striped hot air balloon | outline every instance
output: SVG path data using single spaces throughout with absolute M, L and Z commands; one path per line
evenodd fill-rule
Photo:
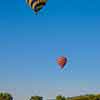
M 44 7 L 47 2 L 47 0 L 26 0 L 28 5 L 33 9 L 35 13 L 39 13 L 37 12 L 39 11 Z
M 61 56 L 57 58 L 57 62 L 61 69 L 63 69 L 67 62 L 67 58 L 63 56 Z

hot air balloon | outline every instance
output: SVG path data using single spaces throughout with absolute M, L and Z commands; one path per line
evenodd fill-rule
M 47 2 L 47 0 L 26 0 L 27 4 L 33 9 L 36 14 L 44 7 Z
M 61 69 L 63 69 L 67 62 L 67 58 L 63 56 L 61 56 L 57 58 L 57 62 Z

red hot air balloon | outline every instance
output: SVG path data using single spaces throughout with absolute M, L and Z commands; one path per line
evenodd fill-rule
M 59 58 L 58 56 L 57 63 L 60 65 L 61 69 L 63 69 L 67 62 L 67 58 L 63 56 L 60 56 Z

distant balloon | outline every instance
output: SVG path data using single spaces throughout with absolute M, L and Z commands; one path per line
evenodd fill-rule
M 61 69 L 63 69 L 67 62 L 67 58 L 63 56 L 59 56 L 61 57 L 58 57 L 57 62 Z

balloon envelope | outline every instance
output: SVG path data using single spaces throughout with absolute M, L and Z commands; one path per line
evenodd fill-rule
M 59 56 L 61 57 L 58 57 L 57 62 L 60 67 L 60 68 L 64 68 L 64 66 L 65 66 L 67 62 L 67 58 L 63 56 Z
M 26 0 L 27 4 L 33 9 L 35 13 L 37 13 L 46 5 L 47 1 L 48 0 Z

